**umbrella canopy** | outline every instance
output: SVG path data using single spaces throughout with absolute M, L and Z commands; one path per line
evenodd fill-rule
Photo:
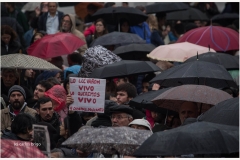
M 171 12 L 175 11 L 184 10 L 188 9 L 189 7 L 188 5 L 181 2 L 156 2 L 156 3 L 149 5 L 146 6 L 146 13 L 149 14 L 161 12 Z
M 156 132 L 149 138 L 138 148 L 134 154 L 134 156 L 140 156 L 138 157 L 147 156 L 177 156 L 189 154 L 217 154 L 232 153 L 239 152 L 239 127 L 218 124 L 207 122 L 197 122 L 182 126 L 169 130 L 162 132 Z
M 11 140 L 5 139 L 1 139 L 1 158 L 48 158 L 34 145 L 32 144 L 35 144 L 30 142 L 24 141 Z
M 218 51 L 224 52 L 232 50 L 239 50 L 239 33 L 229 28 L 218 26 L 214 26 L 210 25 L 212 26 L 198 27 L 200 28 L 193 29 L 187 32 L 181 37 L 177 40 L 177 44 L 179 42 L 188 42 L 207 47 L 209 47 L 209 46 L 215 50 Z
M 154 45 L 150 44 L 131 44 L 122 46 L 116 48 L 113 52 L 114 53 L 120 57 L 125 60 L 136 60 L 142 58 L 146 58 L 146 54 L 150 53 L 150 52 L 156 48 Z
M 165 45 L 162 45 L 156 48 L 149 54 L 147 54 L 147 57 L 158 60 L 166 61 L 170 61 L 183 62 L 187 59 L 198 54 L 201 54 L 206 52 L 209 51 L 209 48 L 194 44 L 186 42 L 182 42 L 184 43 L 177 43 Z M 215 52 L 215 50 L 211 49 L 210 50 L 211 52 Z
M 157 107 L 157 105 L 150 101 L 153 99 L 166 91 L 170 89 L 171 88 L 163 88 L 165 89 L 156 90 L 158 91 L 153 90 L 146 93 L 141 94 L 131 100 L 130 100 L 129 104 L 130 106 L 134 106 L 136 108 L 144 108 L 148 110 L 158 112 L 163 113 L 165 114 L 170 112 L 174 114 L 178 113 L 177 112 L 173 112 L 170 110 L 168 110 L 164 108 Z
M 235 98 L 232 98 L 219 103 L 198 117 L 198 121 L 205 121 L 215 123 L 222 124 L 226 125 L 239 126 L 239 97 Z
M 168 13 L 167 12 L 166 20 L 173 20 L 190 21 L 197 20 L 208 21 L 209 19 L 206 14 L 205 14 L 201 11 L 197 9 L 193 8 L 189 8 L 186 10 L 179 11 Z
M 227 69 L 239 69 L 239 57 L 230 55 L 228 54 L 222 53 L 218 53 L 209 52 L 196 56 L 194 56 L 186 60 L 184 63 L 192 62 L 197 60 L 200 61 L 204 61 L 213 63 L 217 64 L 222 65 Z
M 83 41 L 78 37 L 71 33 L 65 33 L 59 32 L 59 33 L 48 35 L 47 35 L 33 43 L 27 50 L 28 54 L 33 56 L 45 59 L 73 53 L 76 50 L 85 44 L 85 42 Z
M 120 32 L 113 32 L 106 34 L 102 36 L 101 36 L 92 42 L 91 47 L 93 47 L 99 45 L 105 46 L 114 45 L 125 45 L 135 43 L 140 43 L 142 44 L 147 42 L 141 38 L 141 37 L 136 34 Z
M 94 12 L 93 17 L 96 21 L 98 18 L 102 18 L 107 22 L 105 23 L 115 25 L 120 23 L 120 19 L 126 19 L 129 23 L 129 25 L 137 25 L 140 23 L 145 22 L 148 17 L 147 15 L 138 9 L 131 7 L 107 7 L 109 8 L 105 8 L 99 9 L 95 14 Z
M 89 4 L 96 6 L 97 10 L 101 9 L 102 7 L 103 9 L 103 4 L 96 2 L 78 2 L 78 4 L 74 4 L 75 6 L 74 5 L 75 12 L 77 16 L 84 20 L 84 19 L 87 15 L 88 14 L 87 7 Z
M 128 127 L 109 127 L 101 128 L 83 127 L 83 128 L 63 142 L 63 145 L 67 145 L 75 148 L 76 146 L 79 150 L 83 151 L 94 152 L 109 154 L 114 154 L 129 155 L 129 156 L 133 154 L 133 153 L 145 140 L 151 136 L 152 132 L 148 130 L 141 130 L 135 129 Z
M 232 77 L 228 71 L 221 65 L 216 64 L 208 62 L 200 61 L 193 61 L 195 62 L 190 62 L 178 65 L 164 71 L 158 75 L 149 82 L 153 83 L 157 83 L 161 85 L 159 86 L 165 87 L 169 87 L 178 86 L 184 84 L 196 84 L 210 86 L 216 88 L 222 88 L 229 87 L 238 88 Z
M 36 7 L 40 8 L 40 6 L 41 2 L 29 2 L 27 3 L 23 6 L 21 10 L 28 11 L 35 11 Z
M 60 71 L 61 69 L 43 59 L 28 55 L 17 53 L 15 54 L 10 54 L 1 56 L 1 68 L 9 68 L 24 69 L 28 69 L 45 70 L 58 70 Z
M 211 87 L 200 85 L 183 85 L 175 87 L 174 87 L 164 92 L 158 96 L 151 101 L 159 107 L 169 109 L 178 112 L 179 108 L 181 104 L 182 103 L 186 101 L 190 102 L 194 102 L 203 104 L 205 105 L 202 105 L 198 106 L 200 111 L 204 112 L 210 108 L 212 106 L 218 104 L 218 103 L 228 99 L 232 98 L 232 96 L 226 92 L 219 89 L 216 89 Z
M 239 14 L 235 13 L 221 13 L 223 14 L 218 14 L 212 17 L 211 20 L 213 22 L 215 22 L 221 24 L 222 26 L 226 26 L 230 24 L 232 24 L 233 21 L 239 19 Z
M 118 77 L 131 75 L 136 74 L 144 74 L 158 71 L 161 69 L 158 67 L 153 63 L 149 61 L 142 61 L 126 60 L 122 60 L 122 61 L 107 65 L 104 66 L 99 68 L 96 68 L 89 77 L 90 78 L 103 78 Z

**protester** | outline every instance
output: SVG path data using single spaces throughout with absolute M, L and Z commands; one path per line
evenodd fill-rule
M 147 120 L 143 119 L 137 119 L 133 120 L 130 124 L 129 122 L 129 127 L 137 129 L 146 130 L 148 130 L 153 131 L 151 129 L 151 125 L 150 124 Z
M 182 125 L 184 121 L 187 118 L 197 118 L 198 114 L 198 108 L 197 103 L 189 102 L 184 102 L 184 104 L 183 102 L 179 108 L 179 117 L 181 121 Z

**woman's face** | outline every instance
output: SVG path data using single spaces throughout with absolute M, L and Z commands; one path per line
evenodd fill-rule
M 102 22 L 100 21 L 96 23 L 96 32 L 98 33 L 102 33 L 105 29 L 105 28 Z
M 55 79 L 56 77 L 58 81 L 61 82 L 61 77 L 60 73 L 57 73 L 55 77 Z
M 34 38 L 34 42 L 37 40 L 42 38 L 40 35 L 36 35 Z
M 11 35 L 7 34 L 3 34 L 1 37 L 1 40 L 6 44 L 4 45 L 8 45 L 11 39 Z
M 128 32 L 129 30 L 129 26 L 127 22 L 124 22 L 121 26 L 122 33 L 123 32 Z

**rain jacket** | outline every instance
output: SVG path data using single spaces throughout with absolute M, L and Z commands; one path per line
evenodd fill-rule
M 151 43 L 151 32 L 147 23 L 146 22 L 142 22 L 144 23 L 135 26 L 131 26 L 130 28 L 130 32 L 133 33 L 137 34 L 138 35 L 143 39 L 147 41 L 145 42 L 149 44 Z
M 68 16 L 69 16 L 72 22 L 72 24 L 71 33 L 80 38 L 80 39 L 86 43 L 86 40 L 84 35 L 80 31 L 75 28 L 76 20 L 74 15 L 70 14 L 65 14 Z M 87 44 L 86 44 L 82 46 L 78 49 L 78 50 L 81 55 L 83 55 L 85 51 L 85 50 L 89 49 L 87 48 Z M 60 32 L 62 32 L 62 27 L 60 27 Z

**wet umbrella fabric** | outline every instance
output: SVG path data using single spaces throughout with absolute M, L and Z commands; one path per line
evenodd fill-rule
M 201 61 L 193 61 L 195 62 L 190 62 L 178 65 L 164 71 L 158 75 L 149 82 L 153 83 L 157 83 L 161 85 L 163 87 L 172 87 L 181 85 L 186 84 L 196 84 L 210 86 L 216 88 L 221 88 L 230 87 L 237 88 L 237 86 L 232 77 L 228 72 L 222 65 L 218 65 L 213 63 Z
M 152 132 L 148 130 L 141 130 L 135 129 L 128 127 L 108 127 L 100 128 L 84 127 L 81 129 L 76 133 L 67 139 L 63 144 L 64 145 L 70 146 L 75 148 L 76 146 L 79 150 L 83 151 L 94 152 L 109 154 L 132 155 L 135 150 L 148 138 L 151 136 Z
M 117 32 L 112 32 L 98 38 L 91 43 L 91 47 L 93 47 L 99 45 L 104 46 L 117 45 L 122 46 L 120 45 L 125 45 L 134 43 L 138 43 L 143 44 L 147 42 L 141 38 L 141 37 L 136 34 L 129 33 Z
M 232 98 L 232 96 L 226 92 L 221 90 L 206 86 L 202 85 L 183 85 L 175 87 L 174 87 L 164 92 L 158 96 L 153 99 L 151 101 L 159 107 L 171 110 L 178 112 L 179 110 L 180 105 L 184 102 L 195 102 L 200 104 L 198 106 L 200 113 L 207 111 L 208 109 L 222 101 Z
M 156 48 L 154 45 L 150 44 L 131 44 L 122 46 L 116 48 L 113 52 L 114 53 L 122 58 L 122 59 L 127 60 L 137 60 L 141 58 L 146 58 L 146 54 L 150 53 L 150 52 Z
M 189 8 L 189 6 L 181 2 L 156 2 L 156 3 L 149 5 L 146 6 L 146 13 L 149 14 L 161 12 L 170 12 L 182 10 L 185 10 Z
M 208 53 L 204 53 L 200 55 L 194 56 L 186 60 L 184 63 L 192 62 L 197 60 L 200 61 L 204 61 L 213 63 L 217 64 L 222 65 L 227 69 L 239 69 L 239 57 L 230 55 L 224 53 L 220 53 L 206 52 Z
M 168 13 L 167 12 L 166 20 L 173 20 L 190 21 L 197 20 L 208 21 L 209 19 L 206 14 L 205 14 L 201 11 L 197 9 L 193 8 L 189 8 L 186 10 L 179 11 Z
M 59 32 L 59 33 L 48 35 L 47 35 L 33 43 L 27 50 L 28 54 L 33 56 L 45 59 L 50 58 L 56 57 L 58 56 L 70 54 L 85 44 L 85 42 L 83 41 L 78 37 L 71 33 L 65 33 Z
M 118 77 L 131 75 L 138 74 L 142 74 L 149 73 L 153 72 L 160 71 L 160 68 L 158 67 L 153 63 L 149 61 L 142 61 L 126 60 L 122 60 L 122 61 L 107 65 L 103 66 L 104 67 L 97 68 L 94 70 L 93 71 L 89 77 L 90 78 L 103 78 Z
M 212 17 L 211 20 L 213 23 L 218 23 L 222 25 L 220 26 L 226 26 L 233 23 L 233 21 L 239 19 L 239 14 L 235 13 L 221 13 L 223 14 L 218 14 Z
M 194 155 L 203 154 L 225 154 L 239 152 L 239 127 L 219 124 L 207 122 L 197 122 L 182 126 L 169 130 L 162 132 L 156 132 L 149 138 L 135 151 L 134 156 L 140 157 L 153 156 L 176 156 L 190 154 L 196 154 Z
M 232 98 L 219 103 L 198 117 L 198 121 L 205 121 L 215 123 L 222 124 L 226 125 L 239 126 L 239 97 L 235 98 Z
M 122 19 L 126 19 L 129 23 L 129 25 L 137 25 L 140 23 L 145 22 L 148 17 L 147 15 L 138 9 L 131 7 L 107 7 L 109 8 L 105 8 L 99 9 L 95 14 L 94 12 L 93 17 L 96 21 L 99 18 L 103 18 L 106 22 L 108 24 L 117 25 L 120 21 Z
M 177 40 L 177 44 L 179 42 L 188 42 L 202 46 L 209 47 L 213 48 L 215 51 L 224 52 L 234 50 L 239 50 L 239 33 L 230 28 L 218 26 L 211 26 L 213 25 L 209 26 L 201 27 L 194 29 L 193 29 L 187 32 L 181 37 Z

